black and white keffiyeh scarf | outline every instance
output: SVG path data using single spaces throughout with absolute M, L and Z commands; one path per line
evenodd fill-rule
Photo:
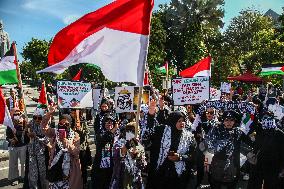
M 166 124 L 162 138 L 161 143 L 157 165 L 157 169 L 163 164 L 167 157 L 171 146 L 171 136 L 172 128 Z M 183 129 L 178 148 L 177 153 L 181 155 L 183 155 L 188 152 L 189 148 L 192 144 L 193 142 L 192 138 L 193 136 L 190 132 L 185 129 Z M 184 172 L 186 168 L 185 166 L 185 162 L 183 161 L 176 161 L 175 164 L 176 171 L 179 176 Z
M 58 161 L 63 154 L 63 162 L 62 166 L 63 172 L 65 176 L 69 176 L 70 168 L 70 152 L 69 154 L 68 149 L 64 148 L 62 143 L 59 139 L 59 133 L 57 129 L 55 129 L 56 139 L 56 145 L 58 145 L 59 149 L 59 151 L 55 151 L 56 155 L 54 155 L 54 157 L 51 163 L 51 167 L 55 165 Z M 67 139 L 69 143 L 73 143 L 73 141 L 75 137 L 75 132 L 71 129 L 69 128 Z

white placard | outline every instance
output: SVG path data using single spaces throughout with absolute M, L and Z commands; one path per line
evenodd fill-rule
M 128 112 L 132 112 L 134 111 L 133 108 L 134 90 L 134 87 L 132 86 L 128 86 L 124 87 L 116 87 L 115 90 L 115 101 L 116 113 Z
M 187 78 L 173 79 L 172 81 L 173 95 L 174 105 L 175 105 L 196 104 L 209 99 L 209 77 L 198 77 L 194 78 Z
M 93 107 L 96 111 L 97 110 L 99 109 L 99 105 L 101 101 L 101 89 L 94 89 L 92 90 L 93 96 L 92 94 L 93 102 Z
M 213 88 L 210 88 L 210 100 L 220 100 L 221 95 L 221 91 L 217 89 Z
M 274 105 L 269 104 L 268 109 L 269 110 L 273 112 L 276 119 L 280 119 L 278 120 L 282 119 L 282 118 L 284 115 L 284 107 L 278 104 L 274 104 Z
M 58 104 L 59 108 L 89 108 L 93 107 L 91 83 L 82 82 L 74 81 L 59 81 L 57 82 L 57 86 Z
M 221 82 L 221 89 L 220 87 L 221 92 L 226 93 L 230 93 L 231 87 L 231 83 Z

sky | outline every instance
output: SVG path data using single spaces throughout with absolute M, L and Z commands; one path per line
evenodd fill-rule
M 4 30 L 9 33 L 10 41 L 16 41 L 18 50 L 20 54 L 24 45 L 31 41 L 32 37 L 39 39 L 43 39 L 50 40 L 58 32 L 63 28 L 80 17 L 101 7 L 113 1 L 111 0 L 0 0 L 0 20 L 2 20 L 4 25 Z M 284 0 L 225 0 L 224 11 L 225 9 L 225 15 L 224 19 L 225 27 L 229 25 L 231 19 L 239 14 L 240 11 L 248 7 L 253 7 L 264 13 L 270 8 L 279 14 L 283 13 L 282 7 L 284 7 Z M 167 3 L 171 0 L 155 0 L 155 10 L 157 10 L 159 4 Z M 19 56 L 20 61 L 23 59 Z

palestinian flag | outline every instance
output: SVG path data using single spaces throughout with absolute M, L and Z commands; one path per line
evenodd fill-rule
M 13 84 L 18 83 L 17 73 L 16 68 L 16 60 L 14 52 L 13 44 L 12 43 L 10 50 L 6 52 L 6 53 L 2 59 L 0 61 L 0 85 L 9 84 Z
M 164 65 L 164 66 L 158 68 L 158 69 L 161 73 L 166 74 L 168 70 L 168 62 L 166 61 Z
M 1 124 L 7 126 L 11 128 L 14 128 L 14 126 L 8 109 L 6 105 L 6 102 L 4 96 L 2 92 L 2 90 L 0 87 L 0 126 Z
M 240 128 L 246 135 L 250 130 L 250 126 L 253 122 L 254 118 L 254 115 L 252 114 L 247 113 L 243 114 L 241 125 Z
M 262 68 L 262 70 L 260 74 L 262 76 L 277 75 L 284 75 L 284 64 L 266 64 L 268 65 L 263 65 Z

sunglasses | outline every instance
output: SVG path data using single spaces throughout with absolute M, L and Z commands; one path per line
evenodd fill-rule
M 206 114 L 210 114 L 213 115 L 215 113 L 212 111 L 207 111 Z
M 36 120 L 42 120 L 42 117 L 40 116 L 33 116 L 33 119 Z

